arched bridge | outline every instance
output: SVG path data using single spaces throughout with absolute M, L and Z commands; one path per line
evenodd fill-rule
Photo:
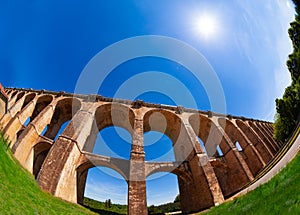
M 110 168 L 118 172 L 128 182 L 128 214 L 147 214 L 146 191 L 146 179 L 149 175 L 159 172 L 171 172 L 177 175 L 181 200 L 181 207 L 183 212 L 190 212 L 199 211 L 221 203 L 239 191 L 254 178 L 275 155 L 282 146 L 273 140 L 273 127 L 271 123 L 262 121 L 183 108 L 145 103 L 141 101 L 114 100 L 96 95 L 77 95 L 60 92 L 40 91 L 25 89 L 6 88 L 6 93 L 8 98 L 7 111 L 0 120 L 2 130 L 11 142 L 10 146 L 14 155 L 24 167 L 34 175 L 40 187 L 56 196 L 71 202 L 82 203 L 88 169 L 95 166 L 102 166 Z M 92 153 L 98 132 L 109 126 L 118 126 L 127 130 L 131 135 L 132 139 L 130 155 L 130 159 L 123 159 L 96 155 Z M 148 131 L 158 131 L 168 136 L 172 141 L 175 161 L 169 162 L 145 162 L 144 141 L 144 133 Z M 58 135 L 60 129 L 65 122 L 69 122 L 63 131 Z M 204 142 L 205 148 L 201 147 L 199 140 Z

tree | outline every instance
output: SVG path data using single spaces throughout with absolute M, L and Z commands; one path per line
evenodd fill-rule
M 276 112 L 274 127 L 274 138 L 279 142 L 285 142 L 292 133 L 295 128 L 300 120 L 300 27 L 299 4 L 297 0 L 293 0 L 295 6 L 296 13 L 295 20 L 289 25 L 291 26 L 288 32 L 293 45 L 293 53 L 290 54 L 288 59 L 287 64 L 288 69 L 291 74 L 292 84 L 286 88 L 282 99 L 276 99 Z
M 111 208 L 111 199 L 109 199 L 105 201 L 105 207 L 107 208 Z
M 111 199 L 108 199 L 108 208 L 111 208 Z
M 175 198 L 174 203 L 175 203 L 179 202 L 180 204 L 180 194 L 178 194 Z

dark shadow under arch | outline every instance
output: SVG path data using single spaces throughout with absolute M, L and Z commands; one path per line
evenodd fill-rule
M 16 99 L 14 103 L 15 105 L 25 94 L 25 92 L 19 92 L 17 95 Z
M 46 142 L 38 142 L 33 148 L 34 152 L 33 167 L 33 174 L 37 179 L 38 174 L 47 155 L 50 150 L 52 145 L 50 143 Z
M 49 95 L 44 95 L 40 96 L 37 100 L 35 107 L 31 116 L 31 121 L 33 121 L 37 116 L 37 115 L 43 111 L 45 107 L 46 107 L 52 102 L 53 98 L 53 96 Z
M 230 120 L 223 118 L 219 118 L 218 121 L 220 125 L 224 128 L 225 128 L 225 132 L 231 141 L 234 145 L 234 146 L 237 150 L 242 156 L 250 170 L 253 176 L 257 175 L 259 171 L 263 168 L 263 164 L 261 161 L 259 156 L 255 150 L 254 147 L 248 139 L 242 132 L 239 128 L 235 126 Z
M 10 98 L 10 100 L 14 98 L 18 92 L 18 91 L 15 90 L 11 95 Z
M 73 116 L 81 107 L 81 103 L 78 99 L 72 98 L 66 98 L 59 100 L 55 106 L 55 110 L 51 119 L 51 123 L 47 125 L 47 129 L 45 133 L 44 132 L 44 136 L 52 140 L 54 140 L 57 136 L 60 131 L 61 128 L 64 123 L 71 120 Z
M 235 152 L 231 148 L 229 140 L 224 137 L 221 129 L 217 127 L 213 121 L 207 117 L 200 114 L 195 114 L 189 117 L 189 121 L 197 136 L 201 138 L 205 144 L 206 149 L 210 158 L 217 153 L 217 146 L 219 146 L 223 154 L 222 159 L 218 159 L 211 163 L 215 171 L 216 176 L 219 182 L 222 192 L 225 197 L 237 191 L 250 181 L 240 162 Z
M 21 108 L 22 111 L 35 97 L 36 95 L 36 93 L 31 93 L 27 95 L 26 94 L 25 99 Z
M 266 147 L 265 143 L 263 143 L 259 136 L 256 135 L 253 130 L 242 121 L 240 120 L 236 120 L 236 123 L 237 125 L 247 137 L 252 143 L 255 147 L 263 159 L 266 164 L 272 157 L 272 154 L 270 150 Z

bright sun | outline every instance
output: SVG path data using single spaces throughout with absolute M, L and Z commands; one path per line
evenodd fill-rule
M 207 14 L 203 14 L 196 18 L 195 23 L 195 28 L 196 32 L 200 34 L 206 38 L 210 37 L 215 35 L 217 31 L 217 21 L 215 17 L 211 15 Z

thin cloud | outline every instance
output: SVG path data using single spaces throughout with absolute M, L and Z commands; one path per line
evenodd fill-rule
M 111 199 L 113 203 L 123 204 L 127 204 L 127 187 L 107 182 L 96 182 L 92 179 L 91 182 L 86 184 L 85 192 L 85 196 L 99 201 L 104 201 L 107 199 Z

